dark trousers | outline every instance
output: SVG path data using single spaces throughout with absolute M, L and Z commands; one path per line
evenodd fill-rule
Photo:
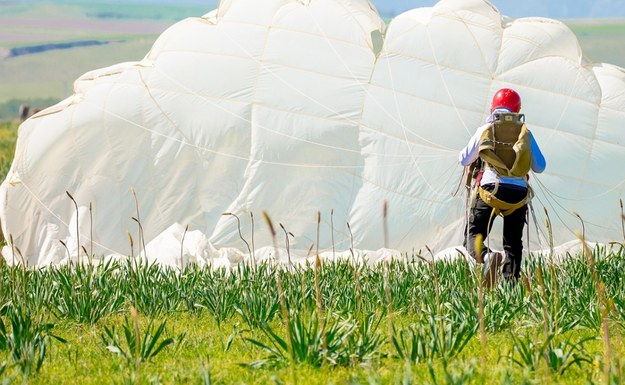
M 526 204 L 509 215 L 503 217 L 503 248 L 505 252 L 502 269 L 503 278 L 520 278 L 523 245 L 522 237 L 526 219 L 527 207 Z M 485 253 L 491 251 L 486 248 L 485 243 L 492 228 L 493 223 L 497 217 L 491 214 L 493 209 L 482 200 L 478 193 L 475 203 L 470 211 L 467 227 L 465 229 L 465 238 L 464 245 L 471 256 L 479 262 L 483 262 Z M 515 186 L 500 184 L 495 196 L 499 199 L 509 203 L 519 202 L 527 196 L 527 189 Z M 482 234 L 483 240 L 481 247 L 481 253 L 478 257 L 476 251 L 476 238 L 478 234 Z M 495 185 L 484 185 L 483 188 L 491 192 L 494 190 Z

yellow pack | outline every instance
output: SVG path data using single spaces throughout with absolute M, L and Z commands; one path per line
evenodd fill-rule
M 483 133 L 480 141 L 479 150 L 479 156 L 501 176 L 510 177 L 525 177 L 531 169 L 531 140 L 529 130 L 526 128 L 524 114 L 506 113 L 495 114 L 495 120 L 491 124 Z

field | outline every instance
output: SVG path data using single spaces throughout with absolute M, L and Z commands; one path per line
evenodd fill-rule
M 418 256 L 404 256 L 401 260 L 373 266 L 354 260 L 295 269 L 245 265 L 230 272 L 187 266 L 182 272 L 143 265 L 133 260 L 94 267 L 79 265 L 30 270 L 0 264 L 0 377 L 4 384 L 353 384 L 622 384 L 625 380 L 623 335 L 625 331 L 625 250 L 618 244 L 612 249 L 588 250 L 557 265 L 540 258 L 529 258 L 524 279 L 513 285 L 503 282 L 490 290 L 483 285 L 482 271 L 464 261 L 427 263 Z M 0 179 L 4 176 L 11 158 L 17 122 L 5 122 L 0 125 Z M 19 261 L 20 250 L 12 247 L 12 257 Z
M 625 322 L 625 287 L 622 276 L 625 254 L 621 248 L 613 252 L 605 250 L 570 259 L 557 267 L 534 259 L 527 268 L 530 278 L 513 286 L 504 283 L 492 290 L 485 289 L 473 268 L 463 261 L 430 263 L 408 260 L 369 267 L 361 263 L 339 262 L 301 270 L 276 269 L 270 265 L 243 266 L 232 272 L 188 267 L 182 272 L 124 263 L 94 267 L 78 266 L 26 271 L 4 266 L 0 272 L 2 312 L 0 328 L 0 371 L 5 383 L 72 384 L 506 384 L 622 384 L 625 374 L 622 363 Z
M 77 2 L 68 0 L 51 2 L 0 2 L 0 85 L 0 120 L 16 118 L 20 103 L 26 103 L 36 107 L 45 107 L 73 94 L 73 82 L 81 75 L 88 71 L 122 62 L 141 60 L 149 51 L 157 36 L 175 22 L 189 16 L 201 16 L 215 6 L 209 1 L 206 6 L 182 4 L 176 6 L 163 4 L 150 6 L 120 3 L 112 7 L 108 2 Z M 44 51 L 33 54 L 8 57 L 11 49 L 57 43 L 74 43 L 86 41 L 97 41 L 107 44 Z
M 245 265 L 231 272 L 187 266 L 182 272 L 138 264 L 134 259 L 95 267 L 81 265 L 28 270 L 0 264 L 0 383 L 5 384 L 486 384 L 625 384 L 623 335 L 625 331 L 625 249 L 616 244 L 612 249 L 587 250 L 556 265 L 539 258 L 529 257 L 524 279 L 514 284 L 503 282 L 491 289 L 484 287 L 481 269 L 464 261 L 427 263 L 416 254 L 396 261 L 373 266 L 354 260 L 295 269 Z M 79 6 L 70 2 L 11 2 L 0 17 L 0 46 L 7 49 L 58 42 L 96 39 L 107 44 L 21 55 L 0 61 L 0 181 L 8 172 L 16 141 L 18 122 L 13 119 L 21 102 L 43 107 L 72 94 L 72 81 L 86 71 L 124 61 L 142 59 L 158 34 L 177 19 L 206 12 L 196 6 L 149 8 L 122 4 L 113 11 L 101 3 Z M 567 21 L 577 35 L 589 61 L 611 62 L 625 67 L 625 22 L 618 20 L 604 21 Z M 20 260 L 20 249 L 11 248 L 13 258 Z

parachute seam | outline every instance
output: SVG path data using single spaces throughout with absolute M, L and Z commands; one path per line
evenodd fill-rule
M 145 79 L 141 70 L 139 70 L 139 77 L 144 87 L 144 89 L 147 94 L 149 99 L 165 118 L 169 124 L 184 140 L 178 143 L 192 142 L 191 140 L 170 117 L 166 111 L 162 107 L 160 103 L 152 92 L 150 87 L 147 83 Z M 204 156 L 196 146 L 191 148 L 195 150 L 194 154 L 198 159 L 200 161 L 205 160 Z M 161 205 L 157 203 L 155 206 L 160 217 L 163 219 L 166 217 L 162 209 L 161 210 Z M 155 178 L 153 173 L 153 169 L 154 168 L 150 167 L 150 180 L 157 180 L 160 178 Z M 146 120 L 145 117 L 142 111 L 142 120 L 145 124 Z M 171 136 L 167 135 L 167 139 Z
M 251 161 L 268 164 L 275 165 L 293 167 L 320 168 L 352 169 L 359 169 L 365 167 L 364 165 L 353 166 L 351 165 L 340 166 L 319 164 L 295 163 L 290 163 L 270 161 L 250 157 L 248 158 L 232 154 L 221 152 L 196 145 L 191 143 L 187 143 L 181 140 L 156 131 L 131 121 L 109 111 L 104 111 L 104 112 L 125 122 L 162 137 L 167 138 L 180 143 L 184 145 L 194 147 L 200 150 L 227 157 L 244 161 Z M 378 167 L 393 167 L 402 165 L 406 163 L 395 163 L 393 164 L 385 164 Z M 92 104 L 97 108 L 99 107 L 95 104 Z
M 363 126 L 363 118 L 366 101 L 371 95 L 372 78 L 380 62 L 379 60 L 379 56 L 374 55 L 374 60 L 371 72 L 367 83 L 362 82 L 353 74 L 348 66 L 344 62 L 341 55 L 336 52 L 333 45 L 329 43 L 329 45 L 332 50 L 341 61 L 346 69 L 352 74 L 352 77 L 363 90 L 365 92 L 362 104 L 361 116 L 360 117 L 360 122 L 356 122 L 360 128 Z M 399 121 L 375 98 L 371 98 L 384 112 L 388 116 L 392 118 L 392 120 L 400 125 L 405 132 L 406 129 L 401 116 Z M 421 135 L 417 135 L 413 130 L 409 132 L 421 140 L 435 146 L 445 148 L 438 144 L 430 141 Z M 319 30 L 322 36 L 329 42 L 329 39 L 315 18 L 309 13 L 309 14 Z M 377 131 L 381 134 L 388 137 L 387 133 L 381 131 Z M 394 85 L 389 89 L 395 93 Z M 410 151 L 410 142 L 406 141 Z M 387 63 L 390 69 L 390 61 L 387 60 Z M 386 88 L 380 87 L 380 88 L 384 89 Z
M 313 33 L 306 31 L 289 28 L 278 26 L 271 24 L 271 28 L 277 31 L 281 31 L 293 33 L 297 33 L 302 35 L 306 35 L 314 37 L 319 37 Z M 247 25 L 258 27 L 264 29 L 268 25 L 253 23 L 245 22 L 230 20 L 221 22 L 224 23 Z M 360 45 L 349 40 L 332 37 L 328 37 L 329 40 L 341 42 L 352 46 L 361 47 Z
M 310 117 L 331 122 L 336 121 L 348 125 L 356 125 L 355 120 L 342 118 L 328 117 L 324 117 L 299 111 L 291 111 L 273 106 L 257 102 L 235 100 L 225 99 L 221 99 L 216 97 L 199 94 L 190 90 L 187 94 L 174 90 L 168 90 L 168 92 L 192 95 L 198 96 L 206 101 L 213 106 L 231 115 L 251 124 L 251 120 L 234 113 L 227 109 L 211 101 L 211 99 L 218 100 L 227 100 L 238 103 L 244 104 L 248 103 L 256 106 L 283 112 L 287 112 L 294 115 Z M 260 128 L 268 132 L 302 142 L 319 146 L 348 152 L 360 153 L 360 151 L 347 148 L 339 147 L 308 140 L 279 131 L 270 129 L 264 125 L 256 125 Z M 361 123 L 359 126 L 368 128 L 373 131 L 383 134 L 389 137 L 393 136 L 371 128 L 366 126 Z M 440 147 L 440 151 L 456 151 L 450 148 Z M 379 153 L 364 153 L 368 155 L 387 155 Z M 181 87 L 186 88 L 183 84 L 178 83 Z M 161 72 L 166 78 L 168 76 Z M 206 148 L 199 147 L 201 150 Z M 174 79 L 169 78 L 170 80 L 175 81 Z
M 406 133 L 406 129 L 398 104 L 397 95 L 393 93 L 395 97 L 396 108 L 399 115 L 399 122 L 396 118 L 392 119 L 397 122 L 402 129 L 404 136 L 404 140 L 410 153 L 412 160 L 412 165 L 416 165 L 417 161 L 412 150 L 412 145 L 408 140 Z M 336 52 L 334 47 L 326 37 L 326 34 L 310 11 L 309 15 L 315 23 L 320 33 L 326 40 L 336 55 L 341 61 L 346 69 L 351 73 L 351 71 L 344 61 L 342 60 L 342 56 Z M 358 83 L 365 93 L 362 103 L 362 110 L 364 115 L 364 108 L 367 97 L 369 95 L 370 87 L 365 87 L 358 77 L 353 76 L 354 80 Z M 425 184 L 433 194 L 437 194 L 444 195 L 435 188 L 422 173 L 420 168 L 416 168 L 420 174 Z M 378 59 L 378 55 L 374 55 L 375 58 L 373 62 L 371 78 L 376 70 L 379 63 Z M 394 82 L 390 65 L 390 60 L 387 60 L 387 67 L 389 70 L 389 74 L 391 78 L 391 86 L 394 92 Z M 411 131 L 412 134 L 424 141 L 434 145 L 434 143 L 426 139 L 425 137 L 418 135 Z M 391 113 L 384 108 L 383 109 L 387 115 L 393 117 Z M 361 123 L 357 126 L 362 127 L 362 115 L 361 118 Z M 389 137 L 388 133 L 383 133 L 384 136 Z M 371 84 L 370 80 L 367 84 Z M 362 33 L 365 33 L 364 29 Z M 382 106 L 378 102 L 378 105 Z M 359 137 L 360 139 L 360 132 Z
M 340 7 L 341 7 L 348 13 L 350 17 L 354 22 L 358 26 L 362 33 L 362 36 L 370 36 L 371 31 L 367 31 L 364 27 L 359 21 L 356 17 L 355 18 L 352 11 L 342 2 L 338 2 Z M 373 41 L 371 41 L 366 38 L 365 37 L 365 41 L 367 41 L 371 44 L 369 48 L 373 51 Z M 383 22 L 380 17 L 379 13 L 376 12 L 377 17 L 379 22 L 380 21 L 381 21 L 383 26 Z M 326 36 L 324 32 L 323 37 L 329 40 L 330 38 Z M 315 21 L 318 27 L 319 27 L 317 20 L 313 18 Z M 322 30 L 321 27 L 320 30 Z
M 434 58 L 437 69 L 438 67 L 438 72 L 445 88 L 445 90 L 457 115 L 457 116 L 467 132 L 469 132 L 469 128 L 462 118 L 459 112 L 455 102 L 448 87 L 447 82 L 443 74 L 433 45 L 432 40 L 429 29 L 426 28 L 426 34 L 430 48 Z
M 457 17 L 457 20 L 461 21 L 464 25 L 466 29 L 470 34 L 472 39 L 479 50 L 482 58 L 482 63 L 487 72 L 492 80 L 492 73 L 491 69 L 488 64 L 485 57 L 484 52 L 475 35 L 468 25 L 472 25 L 474 27 L 479 25 L 474 24 L 467 22 L 466 18 L 462 18 L 461 16 L 458 16 L 456 11 L 450 9 L 449 11 L 455 16 Z M 451 93 L 449 96 L 452 101 L 454 108 L 458 114 L 458 116 L 465 128 L 465 132 L 471 135 L 471 132 L 458 112 L 458 108 L 453 100 Z M 450 14 L 446 13 L 441 15 L 443 17 Z M 490 28 L 482 28 L 485 30 L 490 31 Z M 440 67 L 439 63 L 436 64 Z M 482 74 L 478 72 L 480 75 Z M 447 85 L 446 88 L 448 90 Z M 477 77 L 480 78 L 481 76 Z M 428 35 L 429 38 L 429 32 Z

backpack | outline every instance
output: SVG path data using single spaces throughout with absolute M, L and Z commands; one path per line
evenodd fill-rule
M 507 113 L 498 113 L 494 115 L 494 120 L 489 127 L 485 129 L 481 136 L 479 148 L 479 157 L 490 167 L 494 169 L 500 176 L 509 177 L 525 177 L 531 169 L 531 139 L 529 131 L 525 124 L 525 118 L 523 114 Z

